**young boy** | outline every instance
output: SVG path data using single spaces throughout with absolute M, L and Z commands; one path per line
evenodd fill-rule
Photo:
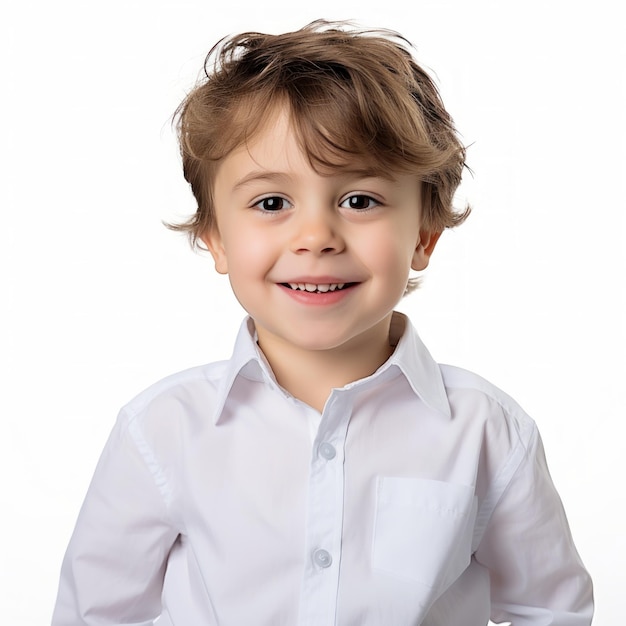
M 410 285 L 409 271 L 425 269 L 442 230 L 461 223 L 469 211 L 454 213 L 451 200 L 461 177 L 465 153 L 435 87 L 398 36 L 319 22 L 278 37 L 249 32 L 226 41 L 212 50 L 206 78 L 183 102 L 178 117 L 184 171 L 199 205 L 196 215 L 180 228 L 208 247 L 218 272 L 228 275 L 235 295 L 247 313 L 230 360 L 188 370 L 158 383 L 124 406 L 98 465 L 64 561 L 53 625 L 150 625 L 157 617 L 159 626 L 418 626 L 484 626 L 490 620 L 518 625 L 584 626 L 592 621 L 592 586 L 573 544 L 561 503 L 549 476 L 536 426 L 513 400 L 475 374 L 435 363 L 406 317 L 393 310 Z

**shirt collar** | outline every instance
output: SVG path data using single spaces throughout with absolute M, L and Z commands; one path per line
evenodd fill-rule
M 414 327 L 405 315 L 394 311 L 390 331 L 390 342 L 397 345 L 391 357 L 368 380 L 375 379 L 392 368 L 396 368 L 403 374 L 415 394 L 432 409 L 446 417 L 451 418 L 451 412 L 440 369 L 419 337 Z M 220 381 L 213 416 L 214 423 L 218 423 L 233 385 L 238 376 L 265 382 L 279 388 L 269 365 L 257 345 L 254 321 L 247 316 L 242 323 L 237 336 L 232 356 Z
M 227 365 L 219 384 L 213 414 L 213 422 L 218 424 L 226 402 L 236 378 L 240 375 L 253 380 L 266 381 L 275 381 L 274 377 L 256 342 L 256 332 L 253 320 L 248 316 L 243 321 L 238 332 L 232 355 Z
M 401 313 L 394 311 L 390 329 L 390 342 L 397 345 L 392 355 L 379 371 L 396 366 L 405 377 L 415 394 L 419 396 L 424 403 L 434 410 L 446 417 L 451 419 L 451 411 L 445 386 L 440 368 L 420 338 L 415 328 L 407 317 Z

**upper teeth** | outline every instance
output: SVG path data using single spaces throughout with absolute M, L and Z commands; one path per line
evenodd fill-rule
M 337 289 L 342 289 L 345 285 L 345 283 L 317 284 L 307 283 L 288 283 L 291 288 L 295 290 L 301 290 L 309 292 L 313 292 L 318 291 L 322 292 L 333 291 Z

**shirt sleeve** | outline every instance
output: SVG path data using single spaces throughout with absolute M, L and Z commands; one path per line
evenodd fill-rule
M 51 626 L 123 625 L 148 626 L 161 612 L 161 592 L 168 553 L 178 534 L 169 519 L 165 494 L 155 464 L 150 462 L 150 452 L 133 422 L 121 413 L 101 456 L 80 513 L 62 565 L 59 589 Z
M 592 584 L 575 548 L 561 502 L 550 477 L 540 436 L 535 426 L 521 456 L 521 461 L 496 504 L 476 553 L 476 559 L 489 569 L 491 581 L 491 618 L 495 623 L 511 621 L 512 626 L 590 626 L 593 612 Z

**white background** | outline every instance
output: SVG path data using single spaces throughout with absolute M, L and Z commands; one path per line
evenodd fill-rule
M 411 2 L 410 14 L 394 0 L 366 9 L 362 2 L 327 0 L 301 3 L 133 0 L 97 2 L 27 0 L 4 4 L 0 21 L 0 211 L 0 377 L 1 393 L 0 476 L 1 486 L 0 622 L 30 626 L 49 623 L 61 560 L 93 468 L 120 406 L 146 386 L 170 372 L 227 356 L 242 315 L 225 279 L 215 274 L 210 259 L 190 251 L 183 237 L 165 230 L 160 220 L 177 220 L 195 208 L 182 174 L 169 118 L 197 75 L 207 50 L 221 36 L 249 29 L 276 32 L 295 29 L 316 18 L 355 19 L 364 25 L 397 29 L 416 45 L 418 58 L 435 72 L 445 101 L 470 149 L 467 157 L 475 175 L 464 184 L 459 200 L 470 199 L 475 211 L 466 224 L 442 238 L 421 290 L 402 302 L 437 359 L 477 371 L 511 393 L 539 423 L 551 470 L 566 507 L 578 548 L 595 581 L 598 626 L 623 622 L 626 551 L 624 404 L 626 307 L 624 298 L 625 48 L 616 2 L 539 1 L 511 2 L 465 1 Z

